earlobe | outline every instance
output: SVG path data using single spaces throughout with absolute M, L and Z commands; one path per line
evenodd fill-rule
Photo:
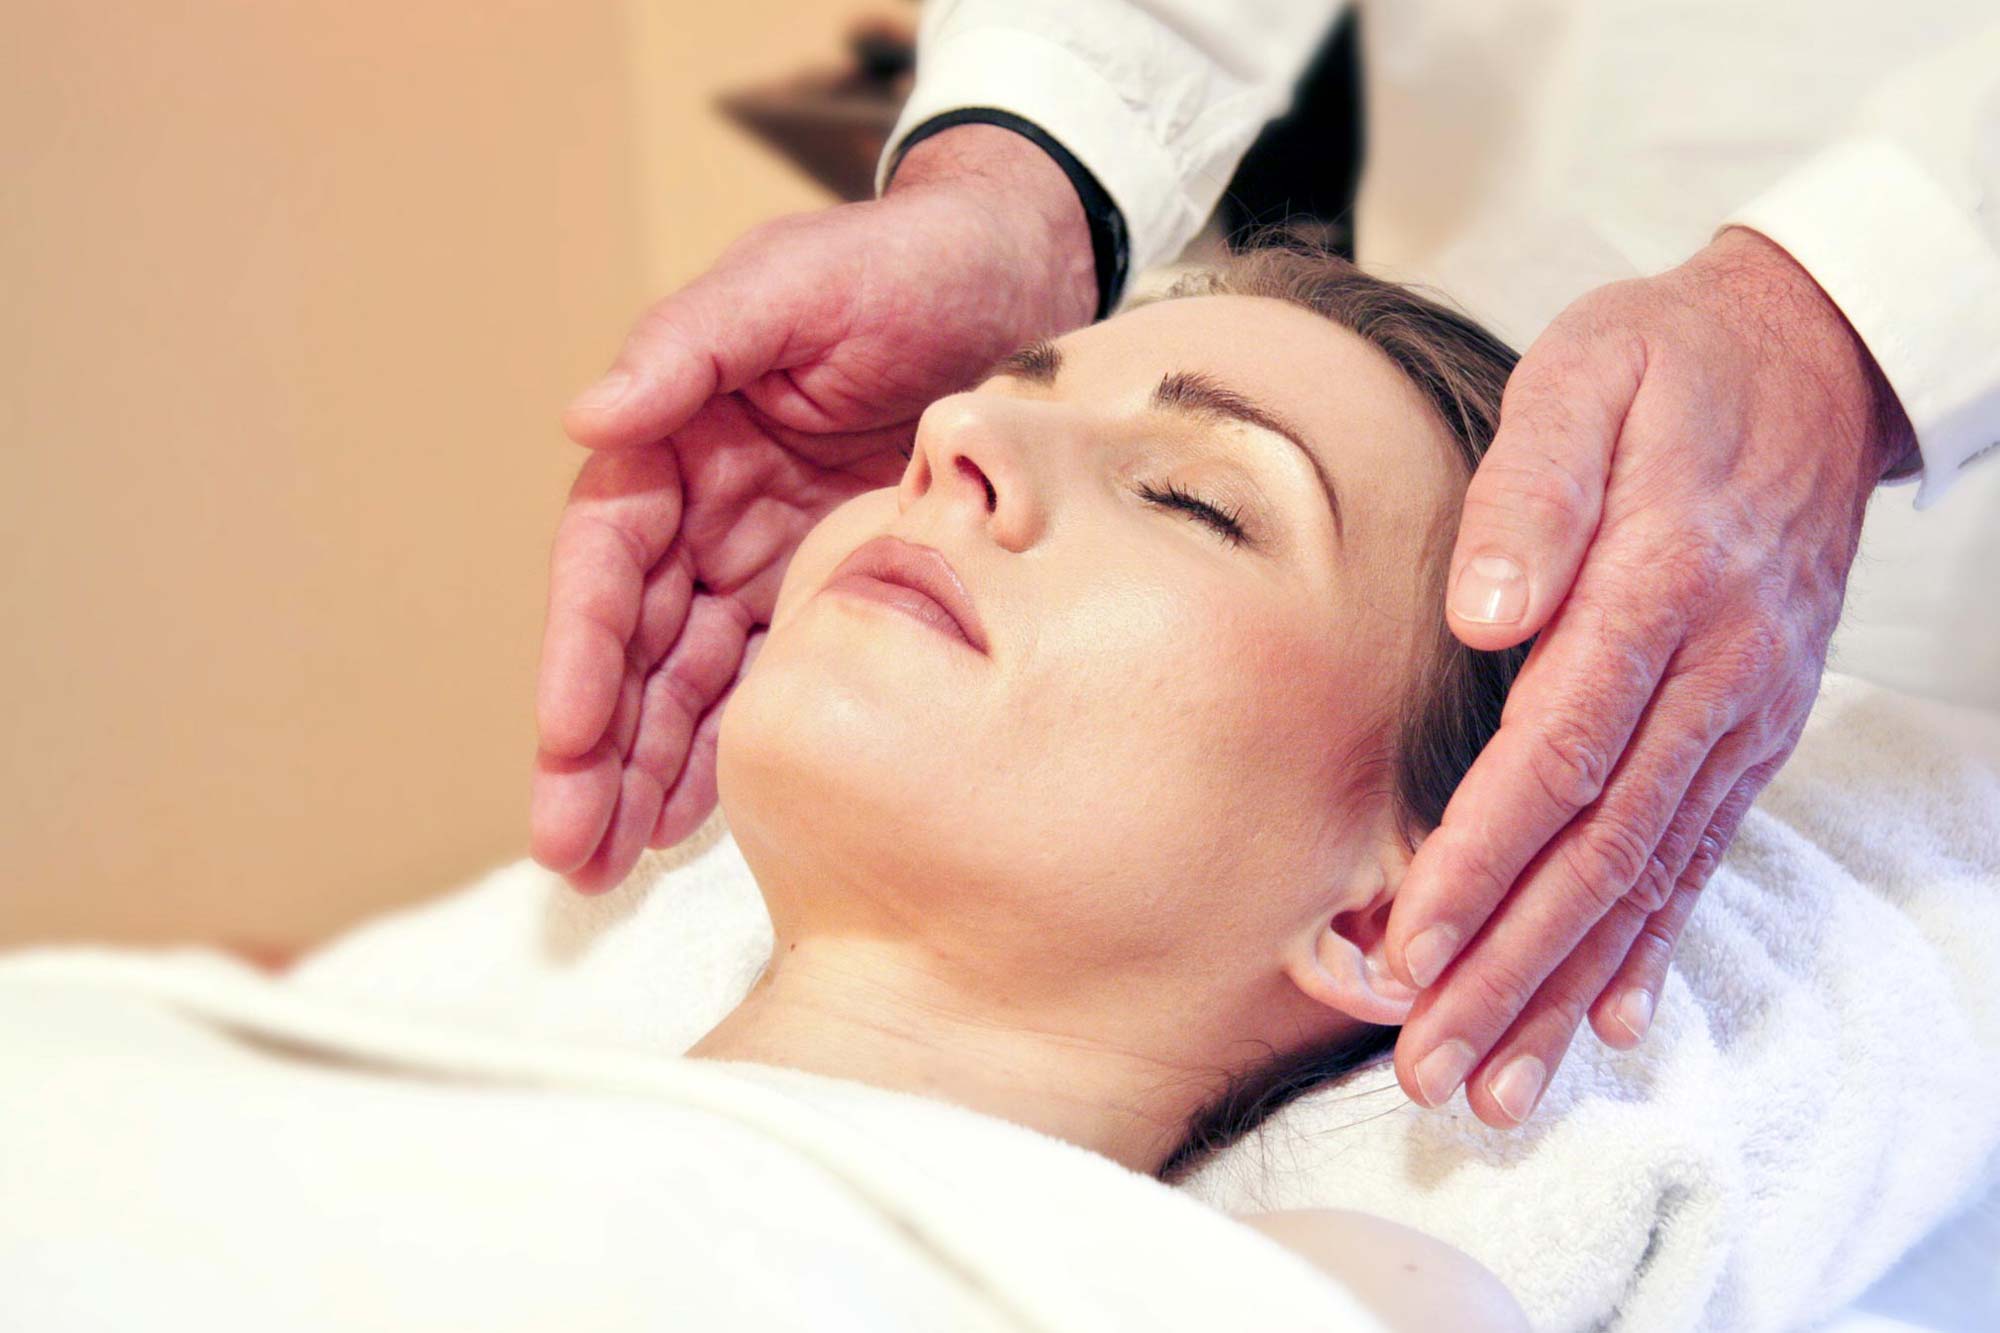
M 1386 895 L 1367 908 L 1336 915 L 1318 930 L 1310 946 L 1295 957 L 1289 970 L 1295 984 L 1314 999 L 1364 1022 L 1381 1025 L 1401 1025 L 1421 992 L 1402 983 L 1389 973 L 1382 949 L 1390 901 Z

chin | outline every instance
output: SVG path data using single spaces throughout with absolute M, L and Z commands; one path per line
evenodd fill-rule
M 749 855 L 749 845 L 811 847 L 834 855 L 878 853 L 897 842 L 915 849 L 920 829 L 933 826 L 948 793 L 965 792 L 974 776 L 965 766 L 981 764 L 976 746 L 965 744 L 963 712 L 954 726 L 940 700 L 941 676 L 924 689 L 909 670 L 880 670 L 874 652 L 830 660 L 820 644 L 773 634 L 726 704 L 717 734 L 717 798 L 732 832 Z M 889 641 L 879 656 L 885 659 L 905 645 Z M 831 669 L 835 660 L 850 663 L 844 670 Z

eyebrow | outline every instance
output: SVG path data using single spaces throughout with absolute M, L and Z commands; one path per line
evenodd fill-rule
M 1053 385 L 1060 371 L 1062 360 L 1061 351 L 1048 339 L 1040 339 L 1017 349 L 1001 359 L 983 376 L 982 380 L 1002 375 L 1020 379 L 1045 387 Z
M 1235 420 L 1263 429 L 1287 440 L 1303 455 L 1324 491 L 1338 536 L 1344 541 L 1344 530 L 1337 490 L 1314 452 L 1304 442 L 1299 433 L 1281 418 L 1245 395 L 1199 372 L 1171 372 L 1164 377 L 1150 400 L 1157 407 L 1203 418 Z
M 1271 432 L 1292 444 L 1306 460 L 1324 492 L 1338 538 L 1344 542 L 1344 528 L 1338 493 L 1315 452 L 1305 444 L 1301 435 L 1283 419 L 1244 394 L 1200 372 L 1168 372 L 1156 388 L 1150 400 L 1155 408 L 1210 420 L 1234 420 Z M 1062 353 L 1050 340 L 1042 339 L 1025 345 L 999 360 L 981 380 L 1003 375 L 1045 387 L 1053 386 L 1062 368 Z

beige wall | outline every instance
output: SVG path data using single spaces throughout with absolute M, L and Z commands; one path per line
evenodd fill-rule
M 819 202 L 813 188 L 713 119 L 706 104 L 715 87 L 834 57 L 845 8 L 797 0 L 409 5 L 360 0 L 14 5 L 0 62 L 0 269 L 6 284 L 0 355 L 0 940 L 214 938 L 295 947 L 387 904 L 439 891 L 522 851 L 547 540 L 579 455 L 554 424 L 563 401 L 600 368 L 648 296 L 693 274 L 729 237 L 762 216 Z

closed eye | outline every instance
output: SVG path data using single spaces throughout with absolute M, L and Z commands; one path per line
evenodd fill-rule
M 1237 516 L 1237 511 L 1226 511 L 1172 483 L 1162 488 L 1145 483 L 1138 487 L 1139 494 L 1148 501 L 1162 507 L 1184 511 L 1218 532 L 1233 546 L 1246 543 L 1247 535 Z

